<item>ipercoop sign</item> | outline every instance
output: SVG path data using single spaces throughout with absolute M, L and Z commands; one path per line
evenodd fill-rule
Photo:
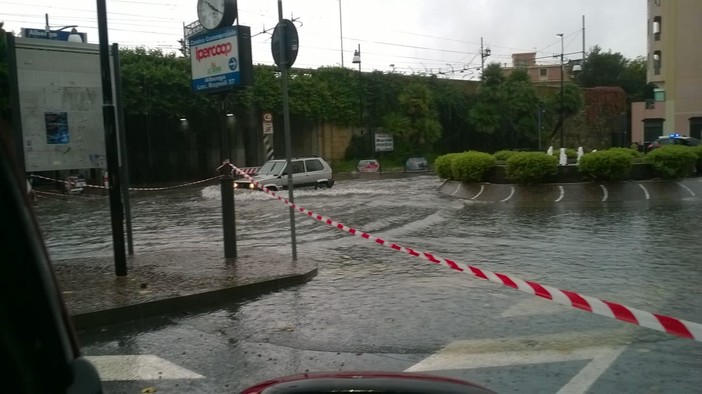
M 220 91 L 243 85 L 248 78 L 242 78 L 242 61 L 247 59 L 246 53 L 241 53 L 240 45 L 241 41 L 239 28 L 244 26 L 232 26 L 203 33 L 189 38 L 192 76 L 192 91 L 197 92 L 207 92 Z M 248 53 L 250 59 L 250 45 Z

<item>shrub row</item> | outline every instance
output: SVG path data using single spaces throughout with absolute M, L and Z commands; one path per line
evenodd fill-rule
M 658 148 L 645 155 L 633 149 L 627 148 L 615 148 L 587 153 L 581 157 L 578 167 L 579 172 L 588 178 L 597 180 L 616 181 L 628 179 L 634 162 L 640 161 L 643 155 L 643 162 L 650 164 L 663 178 L 672 179 L 690 176 L 697 167 L 698 172 L 702 170 L 702 146 L 692 147 L 673 145 Z M 482 180 L 486 173 L 498 160 L 506 162 L 507 177 L 518 183 L 539 183 L 558 172 L 558 159 L 556 154 L 552 156 L 542 152 L 499 151 L 492 155 L 475 150 L 461 153 L 453 153 L 437 157 L 434 166 L 435 170 L 441 178 L 466 182 L 474 182 Z

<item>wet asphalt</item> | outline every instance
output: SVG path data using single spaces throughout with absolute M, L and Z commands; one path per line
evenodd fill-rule
M 306 284 L 208 308 L 197 308 L 79 333 L 83 353 L 89 356 L 123 355 L 153 355 L 200 376 L 195 378 L 175 373 L 157 378 L 105 381 L 107 392 L 132 392 L 153 386 L 162 392 L 235 392 L 258 381 L 282 375 L 321 370 L 415 370 L 467 379 L 502 392 L 695 392 L 701 382 L 702 348 L 699 343 L 565 307 L 415 259 L 342 232 L 310 218 L 296 216 L 298 255 L 320 262 L 318 275 Z M 442 182 L 430 175 L 345 179 L 329 190 L 305 190 L 296 195 L 296 204 L 399 244 L 529 280 L 696 322 L 702 321 L 698 229 L 701 201 L 695 197 L 654 201 L 521 204 L 471 201 L 437 191 Z M 195 246 L 221 249 L 219 190 L 214 185 L 181 191 L 133 196 L 136 250 L 186 250 Z M 40 202 L 36 212 L 53 258 L 88 257 L 103 252 L 110 239 L 103 198 Z M 242 250 L 286 254 L 290 251 L 287 207 L 259 193 L 236 193 L 238 247 Z

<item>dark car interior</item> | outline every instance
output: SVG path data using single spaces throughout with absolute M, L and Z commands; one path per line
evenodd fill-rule
M 24 194 L 23 180 L 14 162 L 8 131 L 0 124 L 1 147 L 0 152 L 0 194 L 3 207 L 0 246 L 1 265 L 0 284 L 0 358 L 2 364 L 2 392 L 11 393 L 101 393 L 102 389 L 98 373 L 88 361 L 82 358 L 65 308 L 42 240 L 27 198 Z

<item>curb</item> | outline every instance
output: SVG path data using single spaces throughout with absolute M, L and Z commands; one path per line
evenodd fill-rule
M 148 302 L 103 310 L 76 314 L 70 316 L 75 330 L 89 330 L 133 321 L 165 314 L 181 312 L 187 310 L 239 300 L 248 297 L 262 294 L 302 284 L 314 278 L 318 273 L 318 269 L 314 268 L 306 273 L 291 275 L 259 282 L 255 282 L 237 286 Z

